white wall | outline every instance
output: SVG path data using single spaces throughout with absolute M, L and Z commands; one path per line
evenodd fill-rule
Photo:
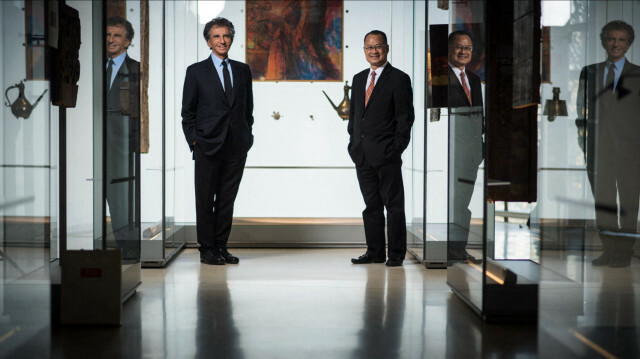
M 360 217 L 364 206 L 358 186 L 354 168 L 340 169 L 307 168 L 303 169 L 272 169 L 272 167 L 354 167 L 346 150 L 348 142 L 347 122 L 340 119 L 322 93 L 323 89 L 336 103 L 342 100 L 344 82 L 254 82 L 254 145 L 249 153 L 247 165 L 235 207 L 235 216 L 243 217 Z M 354 74 L 368 67 L 362 48 L 364 34 L 373 29 L 383 30 L 389 37 L 391 50 L 389 59 L 392 64 L 411 75 L 413 70 L 412 39 L 413 2 L 377 1 L 373 7 L 370 3 L 359 1 L 344 1 L 344 81 L 351 81 Z M 199 13 L 197 36 L 199 61 L 210 55 L 210 51 L 201 35 L 205 22 L 217 15 L 228 18 L 236 27 L 236 35 L 229 57 L 241 61 L 245 60 L 245 2 L 227 1 L 219 14 Z M 195 222 L 195 210 L 193 194 L 193 163 L 188 152 L 184 152 L 184 214 L 176 214 L 178 221 Z M 179 105 L 173 109 L 176 122 L 180 121 Z M 180 89 L 184 76 L 175 78 L 175 87 Z M 278 122 L 271 117 L 275 110 L 283 116 Z M 184 139 L 175 148 L 185 147 Z
M 193 168 L 193 162 L 182 131 L 180 112 L 184 77 L 187 66 L 199 60 L 198 49 L 203 40 L 197 16 L 197 4 L 193 1 L 173 1 L 167 2 L 166 15 L 166 34 L 173 34 L 173 37 L 167 35 L 165 55 L 166 59 L 165 70 L 165 94 L 166 127 L 165 144 L 168 174 L 166 185 L 166 205 L 167 216 L 172 217 L 179 222 L 193 222 L 195 217 L 191 218 L 186 217 L 187 207 L 191 212 L 194 207 Z
M 2 210 L 4 215 L 13 216 L 48 216 L 50 209 L 50 156 L 50 125 L 49 92 L 47 91 L 37 106 L 31 113 L 28 119 L 16 118 L 9 107 L 3 106 L 0 122 L 2 149 L 0 153 L 0 164 L 2 164 L 0 176 L 0 203 L 31 198 L 26 204 Z M 23 1 L 8 1 L 2 3 L 0 16 L 2 20 L 2 52 L 0 56 L 2 67 L 0 82 L 2 90 L 3 103 L 6 103 L 5 91 L 11 86 L 17 84 L 26 77 L 25 34 L 25 17 Z M 49 86 L 47 81 L 37 79 L 24 82 L 25 97 L 32 105 L 37 99 Z M 9 101 L 14 102 L 19 94 L 19 90 L 15 88 L 8 92 Z

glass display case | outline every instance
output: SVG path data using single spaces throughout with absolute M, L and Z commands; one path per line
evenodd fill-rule
M 32 353 L 47 353 L 49 342 L 46 338 L 40 343 L 28 345 L 32 348 L 21 349 L 50 329 L 50 300 L 51 294 L 50 261 L 58 257 L 54 247 L 58 239 L 57 162 L 57 158 L 53 154 L 57 148 L 56 136 L 58 123 L 50 104 L 49 68 L 44 61 L 44 50 L 50 39 L 46 39 L 45 1 L 31 1 L 26 4 L 15 2 L 0 2 L 1 49 L 0 56 L 0 81 L 4 105 L 0 117 L 0 334 L 2 341 L 0 348 L 0 357 L 39 356 Z
M 66 199 L 68 214 L 67 248 L 71 250 L 111 248 L 124 249 L 123 260 L 127 268 L 133 267 L 129 288 L 135 288 L 140 282 L 140 266 L 163 266 L 182 248 L 184 241 L 174 223 L 175 212 L 176 170 L 182 165 L 176 162 L 175 147 L 175 119 L 167 116 L 163 101 L 168 105 L 174 105 L 172 94 L 167 95 L 166 91 L 174 91 L 172 86 L 165 87 L 166 73 L 173 74 L 174 68 L 165 61 L 165 48 L 164 31 L 165 23 L 172 24 L 172 17 L 165 14 L 164 6 L 173 6 L 173 2 L 110 1 L 94 3 L 79 1 L 67 1 L 68 5 L 78 10 L 82 29 L 82 43 L 78 59 L 83 66 L 78 85 L 78 100 L 75 107 L 67 109 L 68 122 L 73 125 L 67 127 L 67 179 L 70 190 Z M 115 15 L 130 22 L 134 37 L 127 49 L 127 63 L 136 64 L 136 74 L 124 74 L 125 84 L 115 91 L 99 91 L 98 83 L 103 83 L 109 67 L 103 63 L 105 42 L 103 25 Z M 108 106 L 110 97 L 118 98 L 123 96 L 129 98 L 136 114 L 115 118 L 113 109 Z M 108 110 L 102 112 L 103 103 Z M 129 148 L 124 154 L 122 148 Z
M 617 1 L 573 1 L 562 2 L 542 1 L 542 27 L 543 31 L 542 72 L 544 77 L 540 90 L 543 104 L 539 112 L 538 178 L 539 198 L 531 222 L 539 236 L 539 261 L 542 268 L 540 279 L 539 356 L 584 357 L 598 355 L 609 357 L 637 357 L 640 350 L 637 328 L 640 324 L 638 293 L 640 278 L 638 243 L 638 172 L 638 112 L 640 104 L 640 75 L 634 66 L 640 64 L 640 49 L 630 33 L 637 33 L 640 23 L 640 8 L 637 2 Z M 605 74 L 606 65 L 611 62 L 621 65 L 620 61 L 625 62 L 616 80 L 610 81 Z M 550 346 L 562 343 L 564 351 L 549 352 Z M 555 102 L 561 103 L 560 111 L 553 111 Z
M 148 60 L 149 78 L 148 95 L 148 136 L 150 140 L 145 152 L 141 156 L 141 163 L 143 168 L 142 181 L 145 185 L 142 190 L 143 205 L 142 212 L 142 250 L 141 254 L 143 267 L 163 267 L 185 246 L 186 234 L 181 223 L 176 220 L 176 213 L 180 204 L 178 184 L 184 170 L 183 159 L 176 153 L 178 144 L 182 144 L 183 138 L 180 123 L 173 115 L 176 108 L 180 109 L 180 98 L 175 95 L 177 88 L 165 85 L 182 77 L 182 70 L 178 70 L 176 63 L 180 64 L 186 56 L 183 52 L 175 51 L 176 46 L 189 43 L 184 35 L 191 29 L 189 25 L 194 18 L 185 2 L 148 2 Z M 165 34 L 173 34 L 168 40 Z
M 430 35 L 432 114 L 436 107 L 442 107 L 440 118 L 447 142 L 442 144 L 448 153 L 446 167 L 447 209 L 445 230 L 433 231 L 446 239 L 447 282 L 455 294 L 487 321 L 535 321 L 537 317 L 539 266 L 531 249 L 535 242 L 523 219 L 516 221 L 509 209 L 530 208 L 526 203 L 535 201 L 535 132 L 538 80 L 536 76 L 517 77 L 518 72 L 536 71 L 538 48 L 534 32 L 525 37 L 518 32 L 534 23 L 540 7 L 534 1 L 498 4 L 484 1 L 468 2 L 450 1 L 430 5 L 429 24 Z M 434 121 L 433 129 L 437 132 L 439 123 Z M 427 153 L 435 148 L 428 142 Z
M 414 101 L 415 119 L 412 130 L 410 147 L 406 151 L 403 177 L 405 182 L 406 200 L 408 209 L 407 214 L 407 247 L 409 252 L 420 261 L 429 264 L 427 250 L 425 243 L 430 237 L 426 236 L 425 231 L 426 224 L 425 217 L 426 204 L 425 197 L 425 181 L 427 176 L 425 151 L 426 145 L 427 123 L 426 119 L 428 115 L 425 103 L 427 98 L 426 85 L 428 75 L 426 54 L 427 40 L 425 28 L 426 20 L 426 1 L 413 1 L 413 45 L 413 64 L 412 83 L 414 91 Z

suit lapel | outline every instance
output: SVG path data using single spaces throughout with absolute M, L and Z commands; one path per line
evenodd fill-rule
M 625 64 L 622 70 L 615 89 L 615 94 L 617 99 L 620 100 L 631 94 L 631 91 L 626 83 L 627 78 L 632 70 L 632 66 L 628 60 L 625 60 Z M 633 78 L 630 83 L 634 81 Z
M 357 97 L 361 99 L 360 101 L 353 101 L 352 104 L 355 104 L 359 107 L 355 110 L 359 110 L 360 113 L 364 113 L 365 108 L 364 103 L 366 88 L 367 72 L 364 72 L 360 75 L 355 77 L 354 79 L 352 97 Z
M 231 67 L 233 79 L 233 88 L 231 104 L 230 105 L 234 104 L 237 96 L 239 87 L 242 82 L 243 78 L 242 79 L 243 74 L 241 71 L 240 67 L 237 62 L 233 61 L 230 60 Z
M 471 106 L 464 90 L 461 85 L 460 81 L 453 70 L 449 70 L 449 91 L 450 93 L 452 89 L 457 92 L 455 93 L 456 98 L 462 98 L 467 105 L 467 106 Z M 470 82 L 471 81 L 467 80 L 468 86 L 470 86 Z
M 369 100 L 368 104 L 372 103 L 372 102 L 375 98 L 377 94 L 381 92 L 384 85 L 388 80 L 389 78 L 389 74 L 391 71 L 391 64 L 387 63 L 382 72 L 374 87 L 373 91 L 369 99 Z M 366 80 L 366 76 L 365 79 L 365 93 L 366 91 L 366 85 L 367 87 Z M 370 106 L 366 105 L 367 109 Z M 368 73 L 367 76 L 368 78 Z
M 213 62 L 210 57 L 205 60 L 205 65 L 206 73 L 205 75 L 208 83 L 212 84 L 215 90 L 221 98 L 225 99 L 226 103 L 226 96 L 224 92 L 223 86 L 219 77 L 217 71 L 214 66 Z

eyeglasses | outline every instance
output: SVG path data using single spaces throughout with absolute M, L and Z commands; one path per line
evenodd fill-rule
M 472 47 L 470 46 L 452 45 L 448 46 L 458 51 L 472 52 Z
M 362 48 L 366 51 L 373 51 L 374 49 L 378 51 L 379 51 L 386 48 L 387 45 L 386 44 L 384 45 L 369 46 L 365 46 Z

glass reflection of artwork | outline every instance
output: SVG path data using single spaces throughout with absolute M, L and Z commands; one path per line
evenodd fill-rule
M 342 49 L 343 9 L 343 0 L 280 0 L 276 1 L 246 0 L 247 39 L 246 58 L 254 80 L 275 81 L 342 81 L 342 72 L 343 53 Z

